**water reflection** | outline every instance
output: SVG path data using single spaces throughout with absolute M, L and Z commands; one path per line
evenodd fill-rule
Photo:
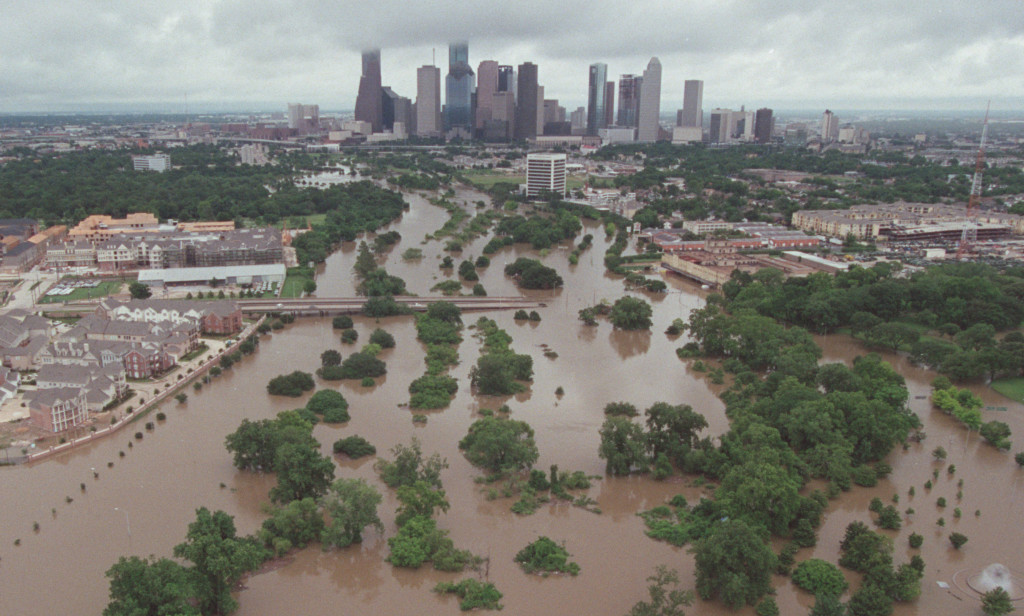
M 646 578 L 658 563 L 677 568 L 686 586 L 693 586 L 693 558 L 684 550 L 648 539 L 636 512 L 652 508 L 681 493 L 693 504 L 709 490 L 680 477 L 663 482 L 640 477 L 597 479 L 588 493 L 604 513 L 597 515 L 558 501 L 543 506 L 531 517 L 511 514 L 512 497 L 490 501 L 456 445 L 482 410 L 510 404 L 513 416 L 533 426 L 541 457 L 536 465 L 603 475 L 604 463 L 596 454 L 605 403 L 624 399 L 643 409 L 658 401 L 690 405 L 707 416 L 711 436 L 729 428 L 717 390 L 674 353 L 688 337 L 670 338 L 662 333 L 671 321 L 702 305 L 706 292 L 676 277 L 665 277 L 671 293 L 652 297 L 654 327 L 651 332 L 613 332 L 605 320 L 597 327 L 585 327 L 577 318 L 578 309 L 623 295 L 622 277 L 604 272 L 601 256 L 610 241 L 598 224 L 584 222 L 595 244 L 571 267 L 565 251 L 552 251 L 545 259 L 567 282 L 563 292 L 525 292 L 546 302 L 541 322 L 515 323 L 508 312 L 488 314 L 513 336 L 513 350 L 533 356 L 536 375 L 528 390 L 510 398 L 479 397 L 470 390 L 467 377 L 479 354 L 479 343 L 467 331 L 452 372 L 461 389 L 446 409 L 430 412 L 427 425 L 412 425 L 408 385 L 425 371 L 424 348 L 416 339 L 412 317 L 354 318 L 361 344 L 376 326 L 391 332 L 398 346 L 383 353 L 389 373 L 367 388 L 358 381 L 318 382 L 318 387 L 341 390 L 350 403 L 351 421 L 341 426 L 318 425 L 313 433 L 327 453 L 336 439 L 358 433 L 375 445 L 380 455 L 416 434 L 427 453 L 439 452 L 451 465 L 442 475 L 452 509 L 438 521 L 458 546 L 490 558 L 489 576 L 503 593 L 508 614 L 622 614 L 646 594 Z M 309 398 L 268 397 L 264 388 L 269 378 L 295 369 L 314 372 L 327 348 L 350 354 L 326 319 L 304 319 L 264 339 L 259 352 L 198 392 L 188 391 L 188 403 L 163 405 L 169 419 L 129 449 L 127 436 L 96 442 L 37 465 L 0 469 L 6 504 L 0 510 L 0 614 L 100 613 L 108 600 L 104 571 L 123 554 L 169 556 L 200 505 L 234 514 L 239 532 L 252 533 L 261 525 L 273 476 L 236 472 L 222 443 L 244 417 L 255 421 L 301 405 Z M 920 415 L 928 438 L 888 457 L 894 473 L 871 489 L 856 487 L 830 503 L 816 547 L 801 550 L 796 560 L 815 557 L 835 562 L 846 525 L 855 520 L 872 524 L 868 506 L 873 497 L 915 509 L 899 531 L 883 531 L 894 540 L 896 562 L 909 560 L 908 535 L 916 531 L 926 538 L 920 553 L 927 563 L 921 599 L 896 608 L 896 615 L 955 615 L 975 607 L 936 587 L 959 569 L 980 570 L 994 561 L 1023 569 L 1024 535 L 1018 532 L 1024 478 L 1010 455 L 996 450 L 927 403 L 933 373 L 912 365 L 899 355 L 883 354 L 907 379 L 912 408 Z M 383 492 L 384 536 L 370 531 L 363 546 L 323 552 L 316 546 L 297 553 L 291 565 L 251 577 L 240 597 L 242 616 L 315 613 L 336 605 L 342 612 L 454 614 L 457 601 L 430 594 L 433 584 L 458 577 L 429 569 L 399 570 L 384 562 L 397 501 L 375 476 L 372 456 L 354 462 L 335 456 L 338 477 L 364 478 Z M 420 243 L 449 217 L 419 195 L 406 195 L 413 207 L 392 226 L 403 238 L 381 261 L 415 293 L 426 294 L 436 281 L 443 242 Z M 541 579 L 523 574 L 511 558 L 540 533 L 565 542 L 582 568 L 580 577 Z M 355 241 L 330 256 L 317 281 L 320 295 L 352 295 Z M 502 271 L 504 262 L 538 253 L 519 245 L 492 256 L 492 266 L 479 271 L 481 282 L 492 296 L 522 293 Z M 1017 435 L 1024 434 L 1024 408 L 980 386 L 972 388 L 988 406 L 1010 408 L 1008 412 L 984 410 L 984 419 L 1006 421 Z M 867 351 L 847 336 L 816 337 L 828 361 L 848 362 Z M 777 577 L 777 599 L 783 614 L 806 614 L 814 599 Z M 932 459 L 931 451 L 941 443 L 958 470 L 951 476 Z M 697 602 L 687 613 L 733 614 L 720 604 Z M 132 543 L 128 551 L 123 522 L 113 506 L 131 511 Z M 947 535 L 955 530 L 971 537 L 961 551 L 951 551 Z M 466 242 L 462 259 L 481 255 L 486 237 Z M 412 246 L 424 250 L 420 262 L 403 262 L 400 254 Z M 460 189 L 457 200 L 474 202 L 480 194 Z M 543 343 L 560 354 L 556 361 L 544 360 Z M 950 503 L 943 511 L 936 506 L 940 495 Z M 559 385 L 567 392 L 560 400 L 553 395 Z
M 609 340 L 611 345 L 618 354 L 620 358 L 624 360 L 634 356 L 645 354 L 650 347 L 651 341 L 651 331 L 625 331 L 616 329 L 611 331 L 609 335 Z

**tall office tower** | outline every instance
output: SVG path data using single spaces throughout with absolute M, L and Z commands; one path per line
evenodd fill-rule
M 566 178 L 566 154 L 537 153 L 527 155 L 527 186 L 526 193 L 528 197 L 536 196 L 543 191 L 549 191 L 564 195 Z
M 362 75 L 360 80 L 355 109 L 355 120 L 369 122 L 373 132 L 378 132 L 382 129 L 383 119 L 382 109 L 381 72 L 380 49 L 363 51 L 362 56 Z
M 589 74 L 587 120 L 587 135 L 596 136 L 599 129 L 606 127 L 606 83 L 607 65 L 603 63 L 590 64 Z
M 488 120 L 492 118 L 491 108 L 494 94 L 498 92 L 499 76 L 499 64 L 494 61 L 483 61 L 478 65 L 477 76 L 476 111 L 474 124 L 477 131 L 481 131 Z
M 290 129 L 298 129 L 303 117 L 303 104 L 296 104 L 288 103 L 287 127 Z
M 538 89 L 538 66 L 532 63 L 528 62 L 519 65 L 516 93 L 517 101 L 514 138 L 518 140 L 532 139 L 536 137 Z
M 606 85 L 605 101 L 606 107 L 605 123 L 606 127 L 615 126 L 615 107 L 614 103 L 615 97 L 615 85 L 614 81 L 608 81 Z
M 498 82 L 497 91 L 502 92 L 512 92 L 514 97 L 516 87 L 516 73 L 514 67 L 509 65 L 500 65 L 498 68 Z
M 578 107 L 577 109 L 570 113 L 570 121 L 572 134 L 583 134 L 586 129 L 586 123 L 587 115 L 584 107 Z
M 753 111 L 748 112 L 743 110 L 743 129 L 740 133 L 740 138 L 745 141 L 752 142 L 755 137 L 755 125 L 756 113 Z
M 757 143 L 765 144 L 771 142 L 772 138 L 773 114 L 772 109 L 766 108 L 761 108 L 756 111 L 755 119 L 754 138 Z
M 492 97 L 491 112 L 492 118 L 484 125 L 484 139 L 488 141 L 506 141 L 514 137 L 515 117 L 516 110 L 514 94 L 509 91 L 496 92 Z
M 544 105 L 544 122 L 545 124 L 565 121 L 565 108 L 560 106 L 558 99 L 545 99 L 543 103 Z
M 400 96 L 389 87 L 386 86 L 382 88 L 382 128 L 385 130 L 392 130 L 396 122 L 402 123 L 405 127 L 409 127 L 412 122 L 410 115 L 411 107 L 411 103 L 410 99 Z
M 538 86 L 537 93 L 537 106 L 536 129 L 536 135 L 543 135 L 544 129 L 544 86 Z
M 641 85 L 640 108 L 638 116 L 637 142 L 653 142 L 658 140 L 660 131 L 659 117 L 660 113 L 661 73 L 662 68 L 659 59 L 654 56 L 650 61 L 643 75 L 643 81 Z
M 684 83 L 684 104 L 677 121 L 680 126 L 691 127 L 696 126 L 698 127 L 702 126 L 702 111 L 703 81 L 699 80 L 686 80 Z
M 628 74 L 620 76 L 619 85 L 619 97 L 617 121 L 617 126 L 628 127 L 636 127 L 639 112 L 640 92 L 642 81 L 642 77 Z
M 313 132 L 319 129 L 319 105 L 313 105 L 293 104 L 288 103 L 288 128 L 297 130 L 301 134 Z
M 727 109 L 713 109 L 710 116 L 709 139 L 709 143 L 722 143 L 727 141 L 729 133 L 729 124 L 732 111 Z
M 440 69 L 435 66 L 424 65 L 417 70 L 416 126 L 417 135 L 427 137 L 437 137 L 442 134 L 440 92 Z
M 827 110 L 823 113 L 821 127 L 821 139 L 822 143 L 829 143 L 837 140 L 839 132 L 839 119 L 831 110 Z
M 473 71 L 468 62 L 468 44 L 464 42 L 449 45 L 449 71 L 446 78 L 445 121 L 445 130 L 450 131 L 461 131 L 472 134 L 472 95 L 475 83 Z

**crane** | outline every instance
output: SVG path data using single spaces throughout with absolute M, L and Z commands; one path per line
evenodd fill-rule
M 982 191 L 982 179 L 985 154 L 985 146 L 987 138 L 990 104 L 989 100 L 986 110 L 971 188 L 970 194 L 966 210 L 966 218 L 957 252 L 957 259 L 965 256 L 977 239 L 977 228 L 974 219 Z

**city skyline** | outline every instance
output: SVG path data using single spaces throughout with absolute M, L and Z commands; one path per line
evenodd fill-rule
M 579 10 L 583 3 L 458 3 L 342 2 L 313 9 L 308 2 L 201 3 L 187 0 L 169 5 L 146 5 L 112 0 L 101 7 L 70 2 L 12 0 L 0 25 L 0 112 L 43 112 L 159 106 L 173 112 L 210 107 L 259 110 L 279 108 L 288 100 L 307 100 L 325 109 L 354 110 L 361 65 L 360 50 L 381 47 L 383 82 L 403 96 L 414 96 L 417 68 L 432 63 L 432 49 L 443 72 L 445 50 L 451 41 L 468 40 L 473 50 L 470 67 L 485 59 L 513 66 L 530 61 L 538 66 L 546 98 L 557 99 L 569 109 L 586 104 L 588 65 L 607 63 L 609 77 L 639 73 L 652 56 L 662 60 L 662 110 L 681 108 L 685 79 L 705 81 L 704 108 L 754 106 L 797 109 L 978 109 L 991 97 L 994 110 L 1019 110 L 1024 81 L 1005 77 L 1024 73 L 1024 12 L 1014 0 L 997 0 L 974 7 L 948 1 L 903 3 L 896 14 L 887 3 L 868 2 L 837 6 L 802 0 L 782 6 L 765 2 L 688 2 L 666 7 L 656 2 L 634 2 L 626 9 L 611 4 L 601 11 Z

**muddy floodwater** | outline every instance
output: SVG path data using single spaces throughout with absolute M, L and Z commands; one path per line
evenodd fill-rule
M 683 477 L 659 483 L 646 477 L 599 479 L 588 492 L 602 512 L 597 514 L 563 503 L 547 504 L 528 517 L 510 513 L 511 499 L 488 500 L 474 479 L 481 474 L 461 456 L 456 445 L 482 409 L 509 404 L 514 418 L 527 421 L 536 431 L 540 469 L 557 466 L 603 476 L 603 461 L 596 456 L 605 403 L 622 400 L 644 408 L 657 401 L 688 404 L 706 416 L 713 436 L 728 428 L 718 390 L 673 353 L 686 339 L 671 339 L 663 333 L 672 320 L 703 304 L 703 290 L 670 276 L 668 293 L 645 297 L 654 305 L 654 325 L 649 333 L 614 332 L 608 322 L 585 328 L 577 318 L 578 309 L 623 295 L 622 281 L 605 273 L 601 259 L 610 240 L 599 225 L 588 224 L 583 232 L 594 234 L 594 246 L 570 266 L 568 249 L 554 249 L 542 259 L 565 278 L 564 290 L 523 293 L 544 303 L 541 323 L 514 322 L 511 311 L 487 313 L 511 334 L 515 351 L 533 355 L 536 378 L 526 392 L 510 398 L 477 397 L 469 391 L 468 375 L 479 354 L 479 343 L 466 330 L 455 369 L 461 390 L 446 410 L 427 412 L 428 423 L 415 427 L 407 407 L 409 382 L 424 373 L 424 348 L 416 339 L 411 317 L 355 320 L 360 346 L 377 325 L 393 334 L 398 346 L 382 353 L 389 373 L 368 389 L 353 381 L 317 384 L 339 389 L 350 402 L 351 422 L 338 426 L 317 425 L 314 432 L 327 454 L 336 439 L 358 433 L 375 445 L 380 455 L 417 435 L 426 453 L 439 452 L 451 464 L 442 477 L 452 509 L 439 516 L 439 526 L 450 531 L 456 546 L 490 559 L 485 574 L 504 594 L 505 613 L 619 615 L 647 594 L 645 578 L 661 563 L 678 570 L 686 588 L 693 588 L 693 558 L 686 550 L 648 539 L 636 514 L 682 492 L 691 503 L 703 493 Z M 348 351 L 327 319 L 302 319 L 262 341 L 259 350 L 197 393 L 187 388 L 188 402 L 164 404 L 167 419 L 137 442 L 132 429 L 40 464 L 0 469 L 0 615 L 99 614 L 108 601 L 104 571 L 122 555 L 170 556 L 200 506 L 233 514 L 241 534 L 258 529 L 273 477 L 235 471 L 223 440 L 244 418 L 261 419 L 304 404 L 305 400 L 267 396 L 264 385 L 274 376 L 297 369 L 313 372 L 324 349 Z M 894 472 L 874 489 L 856 488 L 830 503 L 816 547 L 800 550 L 797 561 L 816 556 L 836 563 L 843 530 L 853 519 L 870 523 L 868 505 L 873 496 L 916 511 L 893 536 L 897 563 L 910 559 L 907 538 L 912 531 L 924 535 L 925 575 L 920 599 L 897 608 L 895 613 L 945 616 L 981 612 L 976 597 L 955 585 L 955 574 L 999 562 L 1018 572 L 1024 570 L 1024 533 L 1020 532 L 1024 502 L 1024 476 L 1008 453 L 998 452 L 931 407 L 926 398 L 933 375 L 898 356 L 885 356 L 906 376 L 912 407 L 921 417 L 928 438 L 889 455 Z M 383 535 L 370 530 L 363 544 L 324 553 L 316 546 L 295 553 L 287 566 L 249 577 L 239 597 L 241 616 L 293 614 L 457 614 L 457 599 L 430 593 L 435 583 L 471 575 L 394 568 L 384 560 L 398 502 L 372 471 L 373 459 L 352 462 L 336 459 L 338 477 L 363 477 L 382 491 Z M 422 240 L 447 220 L 447 213 L 417 195 L 406 195 L 412 209 L 393 226 L 403 238 L 381 261 L 420 296 L 449 275 L 439 270 L 442 242 Z M 542 534 L 564 543 L 582 569 L 578 577 L 526 575 L 511 561 L 515 553 Z M 318 296 L 353 295 L 354 243 L 329 257 L 318 277 Z M 479 277 L 490 296 L 522 293 L 501 272 L 506 262 L 537 252 L 520 246 L 496 253 Z M 981 386 L 975 389 L 989 408 L 983 418 L 1008 422 L 1018 440 L 1024 439 L 1022 407 Z M 782 614 L 806 614 L 814 599 L 782 577 L 776 577 L 777 598 Z M 828 361 L 849 361 L 865 351 L 857 342 L 835 336 L 818 338 Z M 950 477 L 943 466 L 932 491 L 923 487 L 936 467 L 929 452 L 942 444 L 957 472 Z M 753 613 L 752 607 L 733 613 L 717 602 L 697 602 L 689 614 Z M 455 261 L 480 256 L 486 237 L 469 243 Z M 967 534 L 970 542 L 956 552 L 946 538 L 952 530 Z M 408 248 L 422 248 L 424 259 L 404 263 L 399 255 Z M 470 205 L 484 196 L 467 189 L 455 198 Z M 943 511 L 935 503 L 940 495 L 950 503 Z M 542 344 L 558 355 L 545 358 Z M 467 325 L 479 315 L 464 314 Z

